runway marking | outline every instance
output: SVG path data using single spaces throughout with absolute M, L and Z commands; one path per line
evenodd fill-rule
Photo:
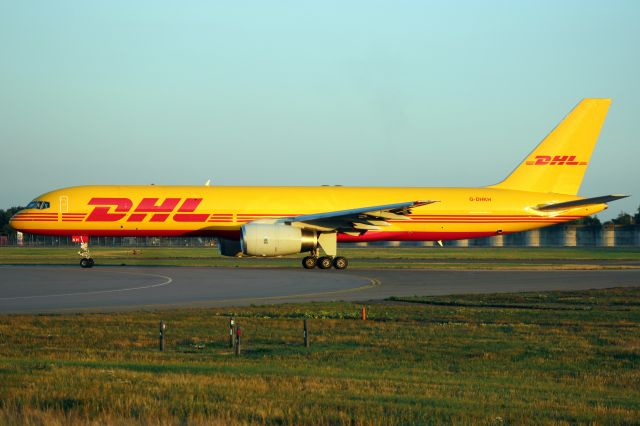
M 306 293 L 290 295 L 278 296 L 271 296 L 252 298 L 230 299 L 231 300 L 262 300 L 285 299 L 301 297 L 311 297 L 324 296 L 332 294 L 337 294 L 351 292 L 360 291 L 382 285 L 380 280 L 376 279 L 370 279 L 370 282 L 367 284 L 362 286 L 349 289 L 345 289 L 322 292 L 312 293 Z M 221 302 L 225 302 L 228 300 L 221 300 Z
M 198 306 L 211 306 L 211 304 L 237 302 L 245 302 L 263 300 L 271 300 L 294 299 L 298 297 L 309 297 L 326 296 L 332 294 L 348 293 L 356 291 L 360 291 L 375 287 L 381 286 L 382 282 L 378 279 L 353 275 L 357 277 L 368 279 L 369 283 L 359 287 L 350 288 L 339 290 L 326 291 L 315 293 L 310 293 L 292 294 L 280 296 L 250 297 L 243 297 L 231 299 L 217 299 L 199 300 L 188 304 L 189 307 Z M 184 304 L 180 303 L 152 303 L 154 304 L 135 305 L 137 306 L 117 305 L 121 308 L 133 308 L 137 309 L 148 308 L 155 308 L 170 307 Z M 70 311 L 76 312 L 81 311 L 92 311 L 97 308 L 70 308 L 56 309 L 55 312 Z
M 294 299 L 298 297 L 313 297 L 360 291 L 376 287 L 381 286 L 382 282 L 378 279 L 354 275 L 350 275 L 369 280 L 368 284 L 358 287 L 331 291 L 312 293 L 305 293 L 293 295 L 272 296 L 239 298 L 221 299 L 211 299 L 188 302 L 188 307 L 201 306 L 210 306 L 221 303 L 225 303 L 248 301 L 271 300 Z M 125 309 L 162 308 L 164 307 L 183 306 L 185 303 L 165 303 L 143 304 L 132 306 L 125 305 L 111 306 L 116 308 Z M 95 311 L 96 307 L 87 307 L 83 308 L 69 308 L 55 309 L 55 312 L 61 312 L 70 311 L 74 312 L 85 311 Z
M 141 275 L 162 278 L 166 280 L 160 283 L 143 286 L 118 289 L 71 293 L 42 295 L 24 296 L 20 296 L 5 298 L 0 298 L 0 301 L 23 300 L 39 298 L 54 297 L 76 296 L 83 295 L 102 294 L 132 291 L 167 286 L 173 282 L 172 278 L 164 275 L 135 272 L 107 271 L 105 269 L 103 272 L 107 272 L 134 275 Z
M 309 293 L 304 293 L 289 295 L 274 296 L 254 297 L 223 299 L 213 299 L 191 302 L 189 306 L 198 305 L 210 305 L 212 304 L 249 301 L 263 301 L 272 300 L 293 299 L 303 297 L 315 297 L 361 291 L 383 285 L 379 279 L 357 276 L 356 277 L 368 279 L 369 283 L 363 286 L 347 289 L 335 290 L 323 292 Z M 153 304 L 151 305 L 140 305 L 146 307 L 171 306 L 175 304 Z

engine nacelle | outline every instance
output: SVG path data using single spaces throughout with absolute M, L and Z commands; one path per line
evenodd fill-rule
M 254 256 L 277 256 L 295 254 L 310 251 L 314 249 L 318 246 L 318 237 L 315 231 L 301 229 L 289 225 L 276 223 L 250 223 L 242 226 L 241 248 L 244 254 Z

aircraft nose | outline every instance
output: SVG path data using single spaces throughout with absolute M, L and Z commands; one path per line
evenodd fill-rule
M 9 225 L 14 229 L 18 231 L 20 231 L 24 222 L 21 218 L 21 213 L 25 210 L 21 210 L 14 214 L 9 220 Z
M 14 229 L 16 229 L 17 219 L 16 220 L 16 215 L 13 215 L 9 220 L 9 225 Z

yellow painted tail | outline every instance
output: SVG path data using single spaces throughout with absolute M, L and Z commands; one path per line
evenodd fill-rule
M 577 195 L 577 194 L 611 102 L 611 99 L 583 99 L 569 114 L 534 150 L 506 179 L 492 188 Z

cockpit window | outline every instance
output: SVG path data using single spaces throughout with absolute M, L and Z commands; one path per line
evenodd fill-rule
M 46 201 L 34 200 L 27 205 L 26 209 L 41 209 L 39 210 L 51 208 L 50 207 L 50 203 Z

